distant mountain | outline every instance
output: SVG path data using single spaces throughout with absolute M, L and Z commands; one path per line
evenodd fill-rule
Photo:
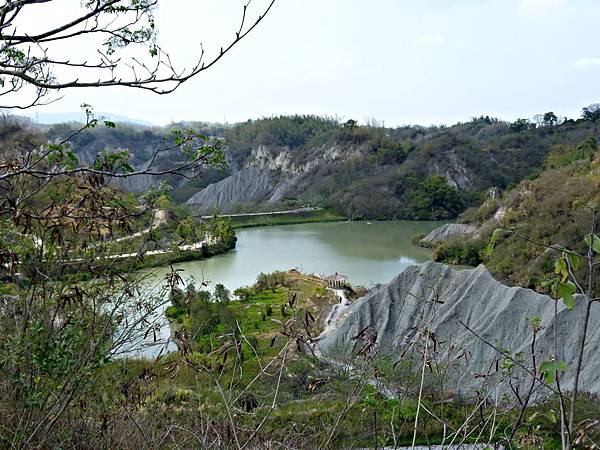
M 563 123 L 537 125 L 525 120 L 509 123 L 487 117 L 475 118 L 468 122 L 446 127 L 425 127 L 415 126 L 395 128 L 360 126 L 350 120 L 347 124 L 311 116 L 271 117 L 239 124 L 220 131 L 227 144 L 227 153 L 232 173 L 230 179 L 206 188 L 189 199 L 188 204 L 198 211 L 254 209 L 266 206 L 296 207 L 307 203 L 331 208 L 350 219 L 452 219 L 468 206 L 480 204 L 492 186 L 503 191 L 540 172 L 547 157 L 556 146 L 573 146 L 596 133 L 595 128 L 600 121 L 587 120 L 567 121 Z M 254 181 L 250 175 L 249 168 L 259 169 Z M 194 194 L 192 189 L 184 186 L 187 194 Z M 249 192 L 258 192 L 258 196 L 249 196 Z M 269 177 L 269 190 L 264 180 Z
M 68 122 L 85 122 L 86 116 L 82 110 L 78 112 L 52 113 L 38 113 L 31 116 L 32 120 L 40 124 L 56 124 Z M 102 117 L 114 122 L 127 123 L 151 127 L 157 125 L 147 121 L 138 119 L 133 119 L 123 115 L 101 112 L 94 113 L 98 118 Z
M 186 202 L 195 212 L 258 210 L 262 208 L 293 208 L 308 204 L 329 208 L 350 219 L 393 219 L 448 220 L 456 217 L 469 206 L 480 205 L 491 187 L 506 191 L 542 171 L 549 158 L 557 164 L 572 157 L 580 143 L 592 137 L 599 138 L 600 120 L 594 110 L 583 118 L 561 122 L 550 120 L 538 124 L 522 119 L 510 123 L 486 116 L 450 126 L 408 126 L 396 128 L 361 126 L 351 120 L 343 124 L 335 120 L 313 116 L 281 116 L 248 121 L 231 126 L 191 122 L 153 129 L 125 123 L 113 128 L 99 127 L 72 138 L 70 142 L 81 161 L 91 161 L 101 149 L 126 148 L 132 152 L 135 167 L 144 168 L 155 150 L 168 144 L 172 138 L 170 132 L 173 128 L 192 127 L 203 134 L 221 137 L 225 144 L 227 167 L 203 172 L 195 179 L 164 177 L 173 188 L 171 193 L 177 202 Z M 45 134 L 49 139 L 65 138 L 73 133 L 74 124 L 57 124 L 46 127 Z M 181 155 L 175 151 L 162 154 L 155 166 L 166 167 Z M 124 188 L 139 191 L 151 186 L 150 179 L 140 178 Z M 58 121 L 82 116 L 51 115 Z M 118 116 L 108 115 L 114 121 L 119 121 Z

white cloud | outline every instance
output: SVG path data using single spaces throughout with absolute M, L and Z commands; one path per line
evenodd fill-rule
M 573 64 L 574 66 L 581 69 L 587 69 L 600 68 L 600 57 L 583 57 L 576 60 Z
M 519 13 L 526 16 L 536 17 L 541 15 L 545 15 L 556 11 L 560 9 L 568 4 L 570 0 L 521 0 L 518 7 Z
M 444 44 L 444 39 L 441 35 L 433 34 L 425 34 L 418 36 L 417 41 L 420 45 L 428 47 L 439 47 Z

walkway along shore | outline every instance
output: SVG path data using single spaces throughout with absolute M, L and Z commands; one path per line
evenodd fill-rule
M 219 217 L 226 217 L 230 218 L 237 217 L 242 217 L 263 216 L 267 215 L 288 214 L 295 214 L 305 212 L 312 212 L 322 210 L 322 207 L 305 207 L 299 208 L 293 210 L 281 211 L 262 212 L 256 213 L 247 213 L 225 214 L 219 214 Z M 204 219 L 210 219 L 214 217 L 214 215 L 205 215 L 201 216 L 195 216 Z
M 161 255 L 174 253 L 178 251 L 195 251 L 200 250 L 204 247 L 218 243 L 218 240 L 212 237 L 206 237 L 203 241 L 191 244 L 178 246 L 177 248 L 164 249 L 160 250 L 152 250 L 144 252 L 125 253 L 101 256 L 97 256 L 96 259 L 123 259 L 136 257 L 140 255 L 151 256 Z M 85 260 L 84 258 L 70 260 L 73 262 L 81 262 Z

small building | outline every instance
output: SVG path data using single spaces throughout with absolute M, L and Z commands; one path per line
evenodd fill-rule
M 335 274 L 328 276 L 327 276 L 323 278 L 327 283 L 330 288 L 341 288 L 345 285 L 347 284 L 347 280 L 348 280 L 347 276 L 340 274 L 336 272 Z

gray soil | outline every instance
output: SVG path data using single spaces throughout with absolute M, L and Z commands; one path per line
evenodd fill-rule
M 489 344 L 506 350 L 530 368 L 531 364 L 532 318 L 539 318 L 542 327 L 537 336 L 536 357 L 538 367 L 541 362 L 550 359 L 553 353 L 555 301 L 549 297 L 521 287 L 508 287 L 494 279 L 483 265 L 469 270 L 457 270 L 439 263 L 428 262 L 421 265 L 409 267 L 389 283 L 376 288 L 349 308 L 336 328 L 328 330 L 317 345 L 319 352 L 334 359 L 352 358 L 365 344 L 366 340 L 357 336 L 362 331 L 376 335 L 376 352 L 380 355 L 387 355 L 397 360 L 405 349 L 411 349 L 416 341 L 423 349 L 427 330 L 435 339 L 428 342 L 428 351 L 438 359 L 451 362 L 447 383 L 447 390 L 467 394 L 486 387 L 506 385 L 502 369 L 503 356 Z M 585 302 L 583 297 L 579 297 L 574 310 L 569 310 L 559 301 L 556 325 L 559 359 L 564 360 L 571 369 L 562 375 L 561 385 L 567 391 L 572 385 L 579 331 L 582 326 Z M 584 366 L 580 379 L 580 389 L 595 394 L 600 394 L 600 310 L 599 305 L 593 305 L 588 338 L 584 354 Z M 540 384 L 535 395 L 543 396 L 549 394 L 549 390 Z M 475 334 L 469 331 L 464 325 L 472 329 Z

